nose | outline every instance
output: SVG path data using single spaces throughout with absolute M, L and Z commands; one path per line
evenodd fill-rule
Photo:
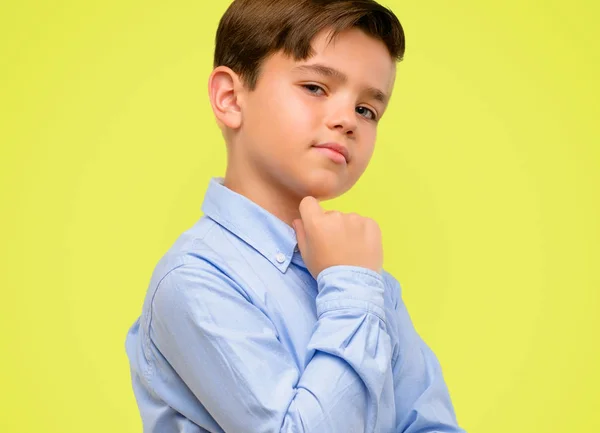
M 329 108 L 329 114 L 326 121 L 328 127 L 332 130 L 336 130 L 345 135 L 354 136 L 357 125 L 357 117 L 354 104 L 351 104 L 346 101 L 335 104 L 331 104 Z

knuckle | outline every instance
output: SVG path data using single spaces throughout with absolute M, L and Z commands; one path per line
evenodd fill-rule
M 341 212 L 337 211 L 331 211 L 330 215 L 331 219 L 335 221 L 339 221 L 342 217 L 343 216 Z

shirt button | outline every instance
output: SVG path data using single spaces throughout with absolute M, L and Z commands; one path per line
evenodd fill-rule
M 276 259 L 278 263 L 282 263 L 285 262 L 286 258 L 286 256 L 282 253 L 278 253 L 276 257 Z

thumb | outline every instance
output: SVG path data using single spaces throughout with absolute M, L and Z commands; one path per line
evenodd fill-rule
M 305 251 L 306 243 L 306 233 L 304 227 L 303 221 L 300 219 L 295 219 L 292 224 L 293 227 L 296 233 L 297 240 L 299 249 L 301 253 Z

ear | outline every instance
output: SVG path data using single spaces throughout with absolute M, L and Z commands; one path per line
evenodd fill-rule
M 229 68 L 224 66 L 219 66 L 212 71 L 209 79 L 208 86 L 210 102 L 215 116 L 220 126 L 226 126 L 232 129 L 237 129 L 241 126 L 242 120 L 242 114 L 240 104 L 240 98 L 243 87 L 241 81 L 236 73 Z

